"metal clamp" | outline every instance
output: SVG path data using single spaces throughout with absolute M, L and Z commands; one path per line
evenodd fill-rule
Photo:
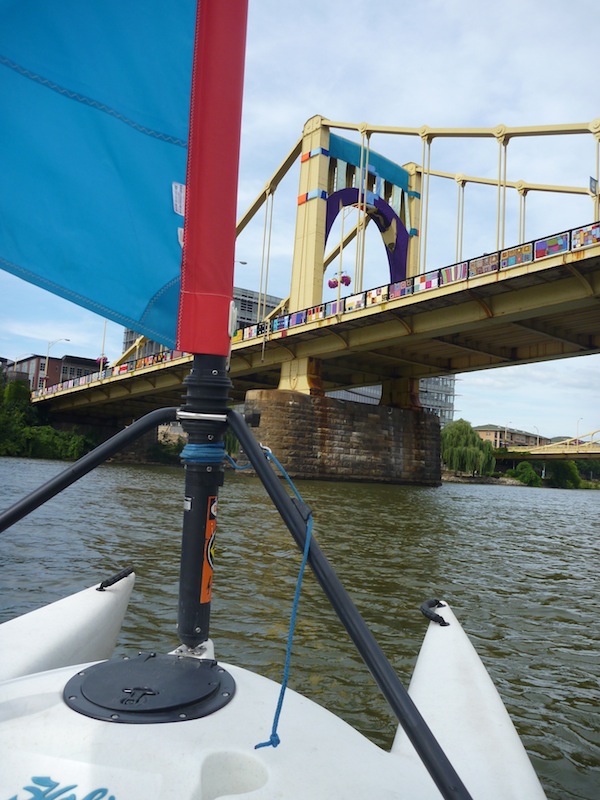
M 227 414 L 215 414 L 200 412 L 193 412 L 181 410 L 178 410 L 176 414 L 177 418 L 183 420 L 199 420 L 226 423 L 227 421 Z

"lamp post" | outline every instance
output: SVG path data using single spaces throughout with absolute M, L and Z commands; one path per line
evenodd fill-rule
M 577 420 L 576 431 L 576 442 L 577 452 L 579 452 L 579 423 L 584 420 L 582 419 L 584 418 L 580 418 Z
M 70 342 L 70 338 L 60 338 L 55 340 L 48 342 L 46 357 L 45 365 L 45 369 L 44 388 L 47 389 L 48 387 L 48 377 L 49 357 L 50 349 L 56 344 L 62 341 Z
M 505 424 L 504 433 L 504 447 L 508 449 L 508 432 L 509 428 L 508 427 L 513 423 L 509 420 L 508 424 L 509 425 Z
M 536 439 L 536 447 L 539 447 L 540 441 L 540 436 L 538 427 L 534 425 L 535 426 L 533 426 L 536 431 L 537 434 Z
M 104 323 L 102 342 L 101 354 L 98 360 L 99 374 L 99 378 L 100 382 L 102 381 L 104 372 L 105 364 L 105 351 L 106 335 L 107 321 L 105 318 Z

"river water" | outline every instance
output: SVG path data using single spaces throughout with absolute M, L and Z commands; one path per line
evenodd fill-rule
M 444 597 L 453 607 L 499 689 L 550 799 L 596 800 L 600 795 L 600 736 L 598 722 L 600 659 L 600 628 L 597 619 L 600 493 L 503 486 L 445 484 L 440 489 L 305 481 L 297 486 L 313 510 L 315 535 L 406 686 L 427 624 L 418 609 L 423 599 Z M 100 468 L 0 536 L 0 621 L 93 584 L 132 563 L 138 576 L 130 611 L 118 647 L 119 654 L 176 647 L 178 556 L 182 514 L 183 474 L 180 469 L 109 464 Z M 300 556 L 257 479 L 229 472 L 221 492 L 211 627 L 218 657 L 281 680 L 291 604 Z M 382 747 L 390 747 L 395 727 L 390 711 L 312 576 L 306 573 L 294 642 L 290 686 L 332 709 Z M 0 507 L 1 511 L 66 467 L 58 462 L 0 458 Z M 273 720 L 265 718 L 265 739 Z

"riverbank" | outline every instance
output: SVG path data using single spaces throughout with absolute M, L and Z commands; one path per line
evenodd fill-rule
M 524 486 L 524 484 L 514 478 L 506 477 L 477 476 L 459 475 L 449 471 L 442 470 L 441 478 L 443 483 L 477 484 L 490 485 Z

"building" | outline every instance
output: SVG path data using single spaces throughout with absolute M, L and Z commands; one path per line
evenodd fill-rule
M 240 327 L 256 323 L 259 317 L 265 317 L 280 304 L 281 298 L 270 295 L 262 295 L 252 290 L 234 287 L 233 292 L 233 298 L 237 313 L 237 326 Z M 136 358 L 143 358 L 168 348 L 153 341 L 145 339 L 136 350 Z M 123 348 L 124 353 L 134 345 L 139 337 L 138 333 L 130 329 L 124 329 Z
M 453 419 L 455 394 L 455 375 L 439 377 L 421 378 L 419 384 L 419 399 L 424 410 L 437 414 L 440 419 L 440 423 L 442 427 Z M 356 387 L 352 389 L 329 392 L 328 396 L 338 399 L 374 404 L 379 404 L 381 396 L 381 386 Z
M 237 312 L 237 326 L 241 327 L 255 323 L 269 315 L 281 302 L 281 298 L 275 296 L 263 294 L 263 295 L 251 290 L 235 287 L 234 286 L 233 297 Z
M 98 368 L 98 362 L 94 359 L 90 359 L 77 356 L 66 355 L 61 358 L 56 358 L 43 356 L 35 354 L 30 354 L 15 361 L 7 359 L 2 359 L 3 365 L 6 371 L 7 380 L 11 381 L 18 380 L 27 380 L 32 391 L 96 372 Z M 46 372 L 46 362 L 49 364 Z
M 542 436 L 538 432 L 533 433 L 511 428 L 507 426 L 487 425 L 474 426 L 474 428 L 482 440 L 489 441 L 494 449 L 516 447 L 534 447 L 549 444 L 551 440 Z
M 455 393 L 455 375 L 442 376 L 420 379 L 419 390 L 419 396 L 421 404 L 425 410 L 430 411 L 438 415 L 440 419 L 440 423 L 442 427 L 453 420 L 454 413 Z

